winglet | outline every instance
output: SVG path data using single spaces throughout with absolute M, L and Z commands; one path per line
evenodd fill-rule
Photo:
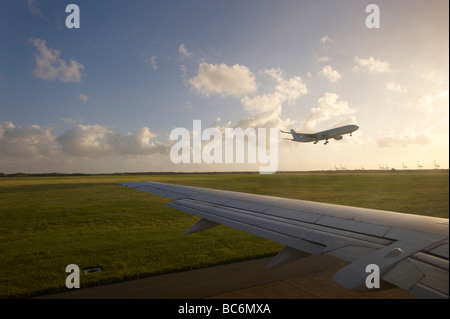
M 183 235 L 188 235 L 193 233 L 198 232 L 212 228 L 221 224 L 205 219 L 202 218 L 202 219 L 195 224 L 184 233 Z

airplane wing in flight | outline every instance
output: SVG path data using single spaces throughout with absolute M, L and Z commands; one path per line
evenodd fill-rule
M 283 244 L 285 248 L 271 262 L 270 267 L 294 260 L 311 254 L 315 255 L 328 254 L 345 260 L 350 263 L 334 275 L 333 280 L 346 288 L 357 291 L 377 290 L 368 286 L 366 282 L 371 272 L 367 270 L 376 265 L 383 285 L 401 287 L 417 298 L 449 298 L 449 220 L 440 218 L 329 204 L 228 191 L 151 182 L 131 182 L 122 185 L 175 200 L 167 205 L 202 218 L 184 234 L 202 231 L 221 224 Z

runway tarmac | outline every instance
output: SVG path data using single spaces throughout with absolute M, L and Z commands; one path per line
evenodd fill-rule
M 272 258 L 265 258 L 223 265 L 123 282 L 95 287 L 75 289 L 66 292 L 47 295 L 38 297 L 37 299 L 202 299 L 206 298 L 217 299 L 370 299 L 406 299 L 413 298 L 400 288 L 380 291 L 360 293 L 351 291 L 337 284 L 332 280 L 332 276 L 348 263 L 324 254 L 323 256 L 309 256 L 303 259 L 271 269 L 265 269 Z

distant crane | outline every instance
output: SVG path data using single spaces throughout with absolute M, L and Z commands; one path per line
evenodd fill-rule
M 422 169 L 423 167 L 424 166 L 420 165 L 419 161 L 417 161 L 417 165 L 418 169 Z
M 343 170 L 347 170 L 347 169 L 340 164 L 340 169 Z
M 389 170 L 390 169 L 386 163 L 385 168 L 385 169 Z
M 402 161 L 402 167 L 403 169 L 407 169 L 407 165 L 406 167 Z
M 436 164 L 435 160 L 434 163 L 434 169 L 439 169 L 440 167 L 440 165 Z
M 339 169 L 336 165 L 335 163 L 334 167 L 335 165 L 335 170 L 339 170 Z
M 381 169 L 385 169 L 385 167 L 380 164 L 379 165 L 380 170 Z

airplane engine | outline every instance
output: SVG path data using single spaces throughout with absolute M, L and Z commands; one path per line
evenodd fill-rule
M 339 136 L 335 136 L 334 139 L 337 140 L 342 140 L 343 137 L 340 135 Z

